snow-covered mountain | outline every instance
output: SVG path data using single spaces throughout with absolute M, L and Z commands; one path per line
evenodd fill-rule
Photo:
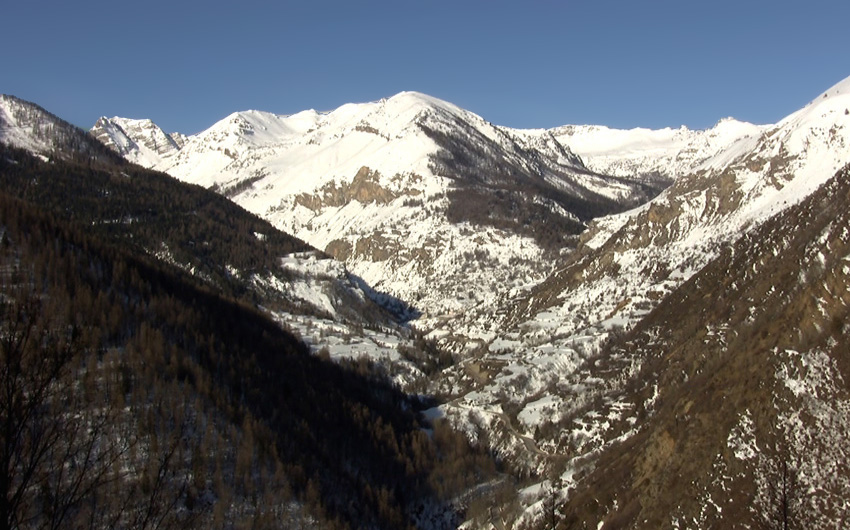
M 538 483 L 526 488 L 502 519 L 530 523 L 552 504 L 569 522 L 654 527 L 719 527 L 731 517 L 749 526 L 768 525 L 759 511 L 770 514 L 783 459 L 796 475 L 800 503 L 825 529 L 849 508 L 846 434 L 850 419 L 847 361 L 847 201 L 850 154 L 850 77 L 775 125 L 756 126 L 725 119 L 708 131 L 617 131 L 585 126 L 523 132 L 499 127 L 448 103 L 409 92 L 379 102 L 346 106 L 329 113 L 306 111 L 289 117 L 254 111 L 237 113 L 162 153 L 135 135 L 151 139 L 154 125 L 131 127 L 119 120 L 102 120 L 96 130 L 125 155 L 216 191 L 343 260 L 357 274 L 400 303 L 434 341 L 454 349 L 453 361 L 435 367 L 426 392 L 444 398 L 428 417 L 445 417 L 510 463 L 510 468 Z M 341 314 L 322 319 L 279 313 L 280 320 L 335 356 L 366 356 L 402 364 L 411 340 L 391 330 L 365 331 L 353 340 Z M 281 286 L 271 277 L 264 285 L 333 310 L 347 306 L 334 292 L 308 288 L 317 269 L 370 290 L 338 264 L 310 253 L 284 257 L 281 266 L 308 279 Z M 676 180 L 654 199 L 620 214 L 596 216 L 650 199 L 658 175 Z M 601 170 L 635 177 L 604 177 Z
M 98 120 L 93 128 L 96 138 L 130 161 L 146 167 L 154 167 L 161 163 L 163 159 L 176 153 L 185 143 L 186 137 L 180 133 L 167 134 L 150 120 L 134 120 L 117 117 L 111 118 L 102 117 Z
M 622 323 L 632 321 L 666 293 L 680 284 L 715 256 L 722 247 L 770 217 L 808 196 L 850 160 L 850 116 L 845 112 L 850 106 L 849 79 L 837 85 L 800 110 L 775 125 L 765 127 L 760 134 L 743 136 L 727 148 L 701 163 L 690 174 L 684 175 L 652 201 L 631 211 L 599 219 L 582 236 L 582 242 L 567 264 L 534 290 L 526 303 L 519 306 L 512 318 L 519 323 L 540 311 L 560 313 L 552 316 L 552 324 L 563 331 L 564 321 L 576 321 L 581 326 L 627 317 Z
M 543 279 L 551 270 L 553 258 L 592 218 L 643 202 L 658 191 L 653 185 L 626 178 L 609 177 L 592 172 L 549 131 L 517 131 L 492 125 L 478 116 L 446 102 L 419 93 L 406 92 L 378 102 L 346 105 L 326 114 L 308 110 L 288 117 L 255 111 L 235 113 L 202 132 L 187 138 L 181 150 L 153 151 L 136 137 L 163 137 L 152 124 L 128 131 L 127 120 L 100 120 L 92 132 L 129 157 L 186 181 L 214 189 L 287 231 L 342 260 L 355 273 L 377 289 L 409 302 L 423 317 L 426 328 L 453 314 L 479 304 L 492 305 L 498 297 Z
M 714 127 L 704 130 L 691 130 L 684 126 L 677 129 L 667 128 L 656 130 L 641 128 L 627 130 L 613 129 L 604 126 L 582 125 L 570 125 L 556 128 L 551 132 L 562 144 L 567 145 L 576 153 L 580 155 L 589 168 L 599 173 L 622 176 L 655 175 L 673 178 L 690 173 L 703 162 L 722 151 L 741 138 L 759 135 L 764 127 L 727 118 L 718 122 Z
M 398 349 L 416 353 L 412 334 L 372 300 L 377 297 L 372 287 L 348 271 L 343 263 L 276 229 L 227 201 L 221 200 L 228 208 L 217 207 L 208 197 L 221 198 L 209 193 L 194 206 L 192 221 L 212 221 L 218 229 L 204 228 L 205 232 L 224 231 L 221 239 L 205 239 L 190 223 L 176 231 L 182 235 L 171 241 L 147 241 L 141 234 L 133 234 L 133 226 L 148 235 L 157 231 L 157 227 L 141 228 L 147 224 L 155 225 L 162 220 L 168 201 L 157 200 L 148 185 L 167 180 L 174 194 L 192 195 L 183 184 L 169 177 L 148 171 L 137 187 L 138 200 L 116 198 L 127 190 L 111 190 L 115 182 L 104 183 L 95 193 L 99 197 L 113 197 L 115 202 L 127 201 L 112 218 L 104 222 L 93 210 L 110 211 L 116 204 L 99 198 L 94 200 L 99 205 L 81 206 L 83 198 L 67 197 L 57 191 L 67 203 L 62 209 L 66 211 L 83 208 L 77 216 L 80 221 L 92 216 L 91 223 L 125 225 L 130 238 L 143 245 L 150 256 L 184 271 L 216 287 L 251 293 L 282 326 L 297 334 L 316 351 L 325 351 L 333 358 L 365 356 L 382 362 L 398 383 L 408 383 L 423 376 L 415 361 L 401 356 Z M 108 147 L 87 132 L 72 125 L 35 104 L 10 96 L 0 96 L 0 142 L 25 150 L 43 159 L 100 159 L 106 167 L 122 167 L 120 181 L 134 171 L 115 150 L 134 161 L 164 157 L 180 148 L 183 140 L 179 135 L 167 135 L 149 121 L 139 120 L 102 119 L 97 122 L 110 132 L 101 134 Z M 247 245 L 253 249 L 243 255 L 229 255 L 233 250 L 226 245 L 241 246 Z M 406 308 L 405 304 L 385 296 L 386 305 Z M 262 267 L 257 267 L 259 255 L 274 256 Z M 128 208 L 139 212 L 133 217 L 123 212 Z M 92 191 L 83 185 L 82 197 Z M 216 254 L 225 259 L 210 259 Z M 53 205 L 55 199 L 44 201 Z
M 35 104 L 20 99 L 15 96 L 0 94 L 0 141 L 43 157 L 52 155 L 67 156 L 79 153 L 96 158 L 116 159 L 113 151 L 104 148 L 102 144 L 72 125 Z
M 642 361 L 625 348 L 610 352 L 604 345 L 632 329 L 657 306 L 736 241 L 784 211 L 800 203 L 836 174 L 850 159 L 850 77 L 777 124 L 762 128 L 759 134 L 744 135 L 679 178 L 655 199 L 633 210 L 596 220 L 563 266 L 526 293 L 506 302 L 506 318 L 469 313 L 465 326 L 492 330 L 492 335 L 476 356 L 446 373 L 440 389 L 456 397 L 442 409 L 471 432 L 483 428 L 496 449 L 539 468 L 556 470 L 565 488 L 575 488 L 577 477 L 593 467 L 596 455 L 635 436 L 642 421 L 636 412 L 647 408 L 624 399 L 622 395 L 635 385 L 653 387 L 647 373 L 639 371 Z M 767 287 L 782 293 L 794 286 L 781 284 Z M 687 303 L 677 309 L 687 312 Z

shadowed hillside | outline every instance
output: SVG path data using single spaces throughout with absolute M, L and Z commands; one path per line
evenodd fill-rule
M 678 523 L 702 527 L 827 528 L 846 515 L 850 486 L 846 434 L 850 429 L 850 331 L 846 325 L 850 300 L 847 260 L 850 255 L 850 218 L 846 206 L 850 200 L 850 171 L 847 167 L 808 199 L 774 218 L 722 251 L 721 255 L 675 291 L 620 342 L 615 343 L 595 363 L 601 367 L 607 357 L 640 366 L 634 377 L 610 391 L 607 398 L 632 403 L 643 420 L 630 440 L 610 445 L 563 509 L 568 527 L 596 528 L 596 521 L 605 521 L 613 527 L 657 528 Z
M 0 217 L 2 237 L 2 386 L 26 394 L 34 381 L 49 389 L 32 408 L 38 415 L 18 415 L 15 408 L 2 410 L 4 425 L 18 425 L 1 433 L 4 441 L 18 443 L 16 452 L 6 454 L 5 497 L 0 494 L 0 513 L 11 527 L 82 525 L 100 527 L 320 527 L 361 528 L 446 527 L 454 523 L 453 498 L 496 472 L 489 456 L 470 447 L 465 438 L 440 425 L 430 437 L 414 411 L 416 403 L 395 388 L 368 361 L 332 363 L 311 354 L 305 345 L 243 299 L 239 281 L 209 281 L 143 251 L 164 234 L 177 249 L 193 236 L 193 249 L 203 245 L 194 228 L 210 237 L 209 261 L 189 251 L 186 257 L 216 275 L 218 250 L 262 226 L 232 226 L 228 203 L 212 194 L 133 167 L 89 167 L 83 162 L 40 162 L 20 151 L 3 148 Z M 262 267 L 269 257 L 250 248 L 228 258 L 243 267 Z M 43 457 L 25 459 L 40 450 L 38 432 L 73 433 L 73 437 L 56 436 Z M 78 465 L 81 488 L 56 477 L 69 459 Z M 148 208 L 149 200 L 198 201 L 194 208 Z M 269 232 L 269 240 L 293 248 L 304 248 L 299 241 Z M 114 230 L 110 223 L 135 225 L 150 221 L 141 230 Z M 99 427 L 85 431 L 76 417 Z M 185 216 L 186 230 L 172 230 Z M 161 178 L 159 196 L 149 196 Z M 55 359 L 45 369 L 38 358 Z M 92 198 L 97 191 L 106 192 L 99 202 Z M 11 190 L 30 201 L 9 196 Z

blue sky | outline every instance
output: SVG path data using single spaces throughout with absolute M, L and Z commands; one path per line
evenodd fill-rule
M 149 0 L 144 2 L 8 0 L 2 8 L 0 91 L 33 101 L 77 125 L 89 128 L 100 115 L 152 119 L 169 132 L 197 133 L 233 111 L 255 109 L 287 114 L 310 108 L 327 111 L 347 102 L 372 101 L 405 90 L 419 90 L 476 112 L 493 123 L 517 127 L 550 127 L 571 123 L 591 123 L 619 127 L 709 127 L 726 115 L 758 123 L 774 123 L 850 74 L 850 46 L 847 41 L 850 5 L 846 0 L 770 1 L 515 1 L 360 1 L 318 0 L 295 2 Z

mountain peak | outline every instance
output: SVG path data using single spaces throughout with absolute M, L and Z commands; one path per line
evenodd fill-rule
M 91 131 L 92 135 L 105 145 L 109 147 L 130 161 L 144 166 L 151 167 L 158 165 L 164 158 L 172 155 L 180 149 L 182 139 L 166 133 L 150 119 L 135 119 L 116 117 L 108 118 L 104 116 L 98 119 Z
M 778 125 L 797 124 L 793 127 L 808 128 L 820 121 L 831 122 L 839 122 L 843 125 L 847 125 L 848 121 L 841 116 L 847 116 L 850 110 L 850 76 L 834 85 L 811 101 L 803 108 L 783 119 Z
M 850 75 L 844 79 L 840 81 L 818 96 L 813 102 L 816 102 L 822 99 L 841 95 L 850 94 Z
M 456 110 L 460 110 L 458 107 L 446 101 L 424 93 L 416 91 L 402 91 L 387 99 L 387 102 L 399 103 L 403 102 L 416 103 L 443 108 L 451 108 Z

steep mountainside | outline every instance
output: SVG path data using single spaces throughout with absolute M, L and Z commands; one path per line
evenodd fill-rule
M 847 438 L 850 428 L 850 335 L 847 324 L 850 301 L 850 167 L 846 167 L 814 194 L 746 234 L 670 295 L 628 335 L 604 351 L 600 359 L 616 360 L 631 373 L 627 381 L 608 381 L 603 401 L 615 403 L 638 421 L 612 424 L 604 436 L 604 448 L 587 476 L 578 480 L 564 512 L 570 522 L 591 529 L 603 522 L 635 528 L 692 527 L 791 528 L 835 528 L 844 524 L 850 507 L 850 449 Z M 623 443 L 610 443 L 618 436 L 624 437 Z
M 47 134 L 30 138 L 32 127 L 4 127 L 4 140 L 24 139 L 20 143 L 45 159 L 47 155 L 67 162 L 59 167 L 54 159 L 42 165 L 3 146 L 4 157 L 0 161 L 4 190 L 39 205 L 64 219 L 88 225 L 93 233 L 98 233 L 123 246 L 176 266 L 228 295 L 242 297 L 264 307 L 284 326 L 300 335 L 317 351 L 327 351 L 333 358 L 365 356 L 383 361 L 399 383 L 408 384 L 424 376 L 420 370 L 431 363 L 429 356 L 421 356 L 410 328 L 399 325 L 394 317 L 372 301 L 374 290 L 360 279 L 350 274 L 344 265 L 241 208 L 225 198 L 197 186 L 188 185 L 166 175 L 128 163 L 85 133 L 33 104 L 8 97 L 15 106 L 6 113 L 27 116 L 28 123 L 41 123 L 41 131 L 61 130 L 62 147 Z M 407 308 L 402 302 L 388 298 L 385 305 Z M 88 152 L 98 152 L 101 159 L 95 162 L 87 156 Z
M 255 111 L 236 113 L 203 132 L 188 139 L 183 147 L 154 166 L 183 180 L 212 188 L 285 230 L 346 262 L 349 268 L 379 290 L 405 300 L 426 316 L 420 323 L 429 328 L 428 317 L 442 317 L 479 304 L 492 304 L 500 295 L 542 279 L 551 268 L 552 258 L 594 217 L 633 206 L 658 192 L 654 184 L 604 176 L 588 171 L 578 158 L 548 132 L 514 131 L 489 124 L 481 118 L 445 102 L 417 93 L 404 93 L 376 103 L 346 105 L 324 115 L 310 110 L 287 117 Z M 92 131 L 99 136 L 109 135 L 113 129 L 103 122 Z
M 100 160 L 115 162 L 119 160 L 114 151 L 106 148 L 102 143 L 85 134 L 81 134 L 79 129 L 34 104 L 9 95 L 0 94 L 0 141 L 42 156 L 53 154 L 67 157 L 81 155 Z
M 451 502 L 480 482 L 494 480 L 495 464 L 484 452 L 472 449 L 463 437 L 438 424 L 430 437 L 412 408 L 418 404 L 400 392 L 366 362 L 333 363 L 311 353 L 304 343 L 245 302 L 220 295 L 207 285 L 156 259 L 117 248 L 80 226 L 44 212 L 34 205 L 7 196 L 5 187 L 0 196 L 0 379 L 5 395 L 0 407 L 0 432 L 4 445 L 0 485 L 2 525 L 8 528 L 331 528 L 453 528 L 459 507 Z
M 520 320 L 546 308 L 576 306 L 569 314 L 583 313 L 581 322 L 599 322 L 617 315 L 627 318 L 632 311 L 640 314 L 642 301 L 652 297 L 659 298 L 709 261 L 723 245 L 782 210 L 806 197 L 850 159 L 850 83 L 850 78 L 832 88 L 804 108 L 763 131 L 761 135 L 742 138 L 698 167 L 696 171 L 682 177 L 649 204 L 626 213 L 601 219 L 582 236 L 582 244 L 569 265 L 541 284 L 514 317 Z M 581 301 L 592 292 L 606 293 L 601 299 L 589 304 Z M 581 283 L 582 289 L 575 292 L 576 283 Z
M 153 167 L 161 163 L 163 158 L 173 155 L 177 151 L 185 144 L 186 136 L 178 134 L 167 134 L 150 120 L 134 120 L 115 117 L 110 119 L 103 117 L 97 121 L 92 130 L 97 132 L 96 138 L 131 162 L 147 167 Z
M 627 355 L 600 357 L 601 348 L 640 321 L 667 296 L 716 257 L 735 240 L 807 197 L 850 159 L 850 80 L 843 81 L 799 111 L 755 137 L 744 137 L 682 177 L 651 202 L 632 211 L 598 220 L 583 236 L 578 248 L 553 275 L 520 296 L 505 301 L 506 316 L 468 313 L 466 327 L 483 329 L 481 348 L 465 362 L 446 369 L 438 389 L 453 399 L 442 409 L 471 432 L 487 430 L 493 447 L 538 471 L 552 470 L 568 486 L 574 481 L 573 473 L 584 472 L 602 448 L 628 440 L 642 420 L 629 404 L 604 392 L 609 386 L 642 384 L 645 373 L 636 376 L 637 361 Z M 775 284 L 778 293 L 794 286 Z
M 361 282 L 349 278 L 342 267 L 215 193 L 128 163 L 112 154 L 102 160 L 90 157 L 87 134 L 61 121 L 50 122 L 38 106 L 14 100 L 32 123 L 49 123 L 61 136 L 24 139 L 35 154 L 0 143 L 0 385 L 4 390 L 0 414 L 3 465 L 0 469 L 0 525 L 5 527 L 260 528 L 449 528 L 455 526 L 466 502 L 501 481 L 492 458 L 442 423 L 425 422 L 416 412 L 426 400 L 405 395 L 386 376 L 396 356 L 416 376 L 422 368 L 440 363 L 364 295 Z M 368 357 L 332 363 L 295 333 L 302 325 L 317 332 L 317 337 L 348 357 Z M 368 356 L 387 362 L 373 366 Z

